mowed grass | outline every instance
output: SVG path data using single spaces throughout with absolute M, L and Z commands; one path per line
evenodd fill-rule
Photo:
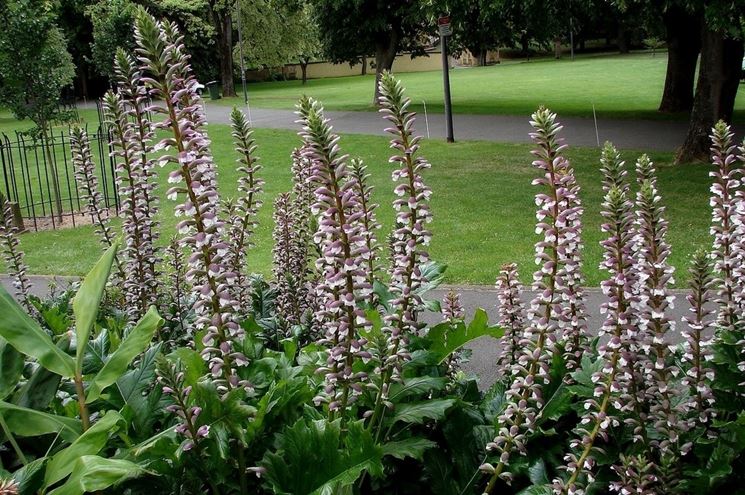
M 431 225 L 434 237 L 430 252 L 433 258 L 448 265 L 446 282 L 464 284 L 492 284 L 501 264 L 512 261 L 518 262 L 523 280 L 529 281 L 535 266 L 533 259 L 533 244 L 536 240 L 533 197 L 537 188 L 530 185 L 537 172 L 531 165 L 530 146 L 474 142 L 447 143 L 424 140 L 421 151 L 432 163 L 432 169 L 425 174 L 425 180 L 433 188 L 432 206 L 435 220 Z M 709 245 L 708 168 L 704 166 L 671 166 L 671 154 L 651 154 L 658 167 L 660 188 L 668 211 L 670 226 L 669 239 L 673 247 L 672 263 L 678 268 L 678 285 L 684 284 L 687 259 L 696 248 Z M 249 270 L 269 275 L 271 271 L 271 233 L 273 225 L 271 215 L 273 198 L 290 187 L 290 152 L 300 141 L 293 131 L 257 130 L 255 134 L 263 167 L 261 174 L 266 181 L 264 203 L 259 216 L 260 225 L 249 258 Z M 91 226 L 74 229 L 23 234 L 21 242 L 33 273 L 83 275 L 102 252 Z M 598 243 L 601 239 L 599 210 L 602 196 L 598 166 L 599 150 L 570 148 L 568 154 L 576 171 L 586 211 L 584 227 L 585 251 L 585 269 L 588 285 L 597 286 L 604 276 L 598 269 L 601 253 Z M 375 191 L 374 200 L 381 204 L 377 215 L 384 226 L 378 237 L 383 241 L 393 222 L 391 169 L 387 138 L 373 136 L 347 135 L 342 137 L 341 146 L 345 152 L 362 157 L 368 165 Z M 209 129 L 219 170 L 220 189 L 224 198 L 235 196 L 237 180 L 229 128 L 223 125 L 212 125 Z M 173 215 L 174 202 L 163 199 L 161 203 L 162 243 L 174 234 L 176 220 Z M 164 197 L 166 170 L 161 170 L 159 191 Z M 638 153 L 626 152 L 623 157 L 633 164 Z
M 664 86 L 667 58 L 664 52 L 652 57 L 650 52 L 627 54 L 581 56 L 572 61 L 568 58 L 510 62 L 495 66 L 453 69 L 450 75 L 454 113 L 478 114 L 530 115 L 540 103 L 564 116 L 593 117 L 593 104 L 598 118 L 657 119 L 684 119 L 688 116 L 657 113 Z M 324 102 L 326 108 L 332 110 L 374 110 L 372 103 L 374 75 L 309 80 L 304 87 L 299 80 L 248 84 L 250 105 L 262 108 L 293 108 L 299 97 L 306 94 Z M 422 111 L 425 101 L 428 112 L 443 112 L 443 100 L 442 75 L 440 71 L 397 74 L 407 88 L 416 111 Z M 736 104 L 735 121 L 745 121 L 745 96 L 741 90 Z M 229 105 L 242 105 L 241 98 L 226 98 L 219 101 Z
M 15 132 L 24 132 L 36 126 L 31 119 L 17 120 L 9 110 L 4 108 L 0 108 L 0 134 L 4 133 L 11 139 L 15 139 Z M 90 132 L 93 132 L 98 125 L 98 115 L 96 109 L 87 108 L 77 110 L 82 124 L 88 123 Z M 55 134 L 67 130 L 68 126 L 66 123 L 55 127 Z

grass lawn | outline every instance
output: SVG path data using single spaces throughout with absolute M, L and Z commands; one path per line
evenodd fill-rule
M 657 112 L 664 85 L 667 58 L 664 52 L 652 57 L 650 52 L 625 55 L 594 55 L 578 57 L 575 61 L 547 59 L 538 59 L 528 62 L 508 62 L 497 66 L 455 69 L 451 71 L 451 81 L 453 108 L 454 113 L 530 115 L 539 103 L 546 105 L 563 116 L 592 117 L 594 103 L 598 118 L 661 119 L 685 119 L 686 115 L 664 115 Z M 307 94 L 322 100 L 328 110 L 375 110 L 371 104 L 374 75 L 310 80 L 304 87 L 299 81 L 256 83 L 247 85 L 251 106 L 266 108 L 293 108 L 300 95 Z M 443 112 L 441 71 L 397 74 L 405 85 L 417 111 L 421 111 L 424 100 L 429 112 Z M 745 92 L 741 91 L 736 104 L 736 121 L 745 121 Z M 225 98 L 219 101 L 229 105 L 241 105 L 242 98 Z M 235 87 L 240 92 L 240 83 Z
M 439 141 L 423 141 L 422 150 L 434 165 L 424 178 L 433 189 L 434 237 L 431 253 L 434 259 L 448 264 L 447 283 L 492 284 L 501 264 L 512 260 L 519 263 L 523 280 L 528 281 L 535 266 L 533 262 L 534 224 L 533 188 L 530 183 L 537 173 L 530 164 L 529 146 L 478 142 L 463 142 L 449 145 Z M 678 283 L 684 283 L 686 259 L 697 247 L 709 244 L 708 171 L 706 166 L 671 166 L 671 154 L 652 154 L 658 166 L 660 188 L 667 205 L 674 265 L 678 267 Z M 255 246 L 249 257 L 250 270 L 269 274 L 271 267 L 272 198 L 290 187 L 290 152 L 300 141 L 292 131 L 256 130 L 266 189 L 265 203 L 261 210 Z M 102 252 L 90 226 L 74 229 L 24 234 L 20 239 L 32 272 L 39 274 L 84 274 Z M 597 286 L 604 275 L 597 269 L 601 253 L 598 242 L 601 238 L 599 209 L 601 194 L 598 167 L 599 150 L 570 148 L 569 155 L 577 172 L 585 208 L 586 272 L 589 285 Z M 379 237 L 383 240 L 395 214 L 390 204 L 393 197 L 386 137 L 350 135 L 342 137 L 341 144 L 344 151 L 363 158 L 368 165 L 375 191 L 375 200 L 381 204 L 378 214 L 384 228 Z M 237 178 L 228 126 L 214 124 L 210 129 L 214 154 L 219 165 L 221 190 L 224 197 L 235 195 Z M 174 233 L 173 202 L 163 199 L 160 214 L 164 241 Z M 166 171 L 160 171 L 161 195 L 166 189 Z M 633 163 L 637 154 L 625 153 L 625 158 Z
M 36 125 L 29 119 L 25 119 L 21 121 L 15 119 L 15 118 L 9 110 L 0 108 L 0 133 L 5 133 L 11 139 L 15 139 L 15 131 L 21 132 L 32 128 Z M 88 122 L 91 127 L 92 132 L 98 125 L 98 116 L 96 110 L 87 108 L 78 110 L 79 117 L 83 123 Z M 67 125 L 63 125 L 59 129 L 67 130 Z

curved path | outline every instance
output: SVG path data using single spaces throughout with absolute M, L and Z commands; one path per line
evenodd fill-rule
M 687 121 L 668 121 L 601 119 L 597 120 L 597 135 L 594 119 L 573 117 L 559 118 L 565 129 L 563 136 L 574 146 L 592 147 L 610 140 L 619 148 L 648 151 L 674 151 L 682 144 L 687 130 Z M 454 117 L 454 136 L 456 140 L 479 140 L 509 143 L 531 143 L 528 133 L 531 129 L 528 116 L 484 115 L 456 115 Z M 383 135 L 386 126 L 380 114 L 376 112 L 329 111 L 325 113 L 338 133 Z M 298 118 L 291 110 L 250 108 L 251 124 L 257 128 L 290 129 L 299 131 L 299 125 L 294 121 Z M 428 127 L 430 138 L 445 138 L 445 122 L 443 114 L 429 114 L 426 119 L 419 113 L 416 132 L 426 136 Z M 231 107 L 206 101 L 205 107 L 208 123 L 229 124 Z

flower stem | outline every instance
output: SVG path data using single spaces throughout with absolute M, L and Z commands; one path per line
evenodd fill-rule
M 82 375 L 79 371 L 74 378 L 74 382 L 77 396 L 79 412 L 82 424 L 83 431 L 89 430 L 90 425 L 90 421 L 89 414 L 85 400 L 85 394 L 83 384 Z

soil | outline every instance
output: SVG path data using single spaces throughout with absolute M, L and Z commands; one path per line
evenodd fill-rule
M 88 213 L 80 212 L 64 212 L 61 221 L 58 216 L 49 216 L 41 217 L 37 216 L 35 222 L 33 218 L 23 218 L 24 222 L 25 232 L 56 230 L 63 229 L 72 228 L 84 225 L 89 225 L 93 224 L 92 217 Z M 115 208 L 105 209 L 105 216 L 109 219 L 113 219 L 117 216 Z

